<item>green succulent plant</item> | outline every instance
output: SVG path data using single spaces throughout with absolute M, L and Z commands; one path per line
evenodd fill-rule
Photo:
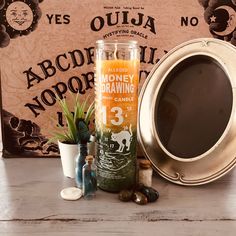
M 73 102 L 74 102 L 73 107 L 74 105 L 73 112 L 71 111 L 67 102 L 65 98 L 61 99 L 58 96 L 57 99 L 58 103 L 62 111 L 62 114 L 66 122 L 66 127 L 62 127 L 60 124 L 58 127 L 58 131 L 52 133 L 53 137 L 48 141 L 50 142 L 54 142 L 58 140 L 63 143 L 72 144 L 85 143 L 89 142 L 90 136 L 89 124 L 92 116 L 94 112 L 94 100 L 89 106 L 88 103 L 88 97 L 81 103 L 79 100 L 79 94 L 77 94 Z

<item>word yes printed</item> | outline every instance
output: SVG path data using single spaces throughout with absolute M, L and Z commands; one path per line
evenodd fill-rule
M 46 14 L 47 17 L 49 21 L 49 24 L 69 24 L 70 22 L 70 15 L 53 14 L 49 15 L 50 14 Z

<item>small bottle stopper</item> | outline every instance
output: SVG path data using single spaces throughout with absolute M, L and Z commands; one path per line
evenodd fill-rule
M 90 200 L 88 199 L 93 199 L 95 196 L 97 188 L 97 180 L 96 167 L 94 163 L 94 159 L 93 156 L 90 155 L 85 158 L 86 163 L 83 167 L 83 172 L 82 170 L 83 175 L 82 179 L 83 183 L 82 185 L 83 193 L 84 198 Z
M 152 185 L 152 178 L 153 170 L 151 166 L 151 162 L 148 160 L 140 160 L 139 165 L 139 183 L 145 185 L 143 186 L 151 187 Z

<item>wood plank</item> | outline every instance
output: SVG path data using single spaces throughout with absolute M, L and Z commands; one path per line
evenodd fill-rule
M 235 236 L 236 226 L 235 222 L 226 221 L 220 222 L 216 221 L 204 222 L 193 222 L 181 221 L 173 222 L 169 221 L 153 222 L 127 222 L 123 221 L 111 222 L 112 221 L 104 222 L 81 222 L 73 221 L 69 222 L 51 221 L 46 222 L 36 221 L 31 221 L 27 222 L 0 222 L 0 236 L 24 236 L 28 235 L 35 236 L 63 236 L 67 235 L 74 236 L 89 236 L 93 235 L 110 236 L 132 236 L 155 235 L 168 236 L 172 235 L 179 236 L 213 236 L 220 235 Z
M 230 174 L 215 182 L 207 185 L 195 187 L 181 187 L 168 182 L 157 176 L 153 178 L 154 187 L 160 191 L 160 199 L 155 203 L 142 206 L 137 205 L 131 202 L 127 203 L 120 202 L 117 198 L 117 194 L 110 194 L 102 191 L 98 191 L 97 198 L 89 202 L 83 199 L 73 202 L 65 201 L 60 198 L 59 193 L 62 188 L 74 185 L 74 181 L 63 177 L 61 168 L 60 159 L 37 159 L 26 158 L 22 159 L 0 159 L 0 171 L 1 175 L 0 186 L 0 220 L 75 220 L 92 222 L 113 221 L 129 221 L 156 222 L 162 220 L 177 220 L 200 221 L 204 220 L 208 221 L 221 220 L 236 220 L 236 172 L 234 169 Z

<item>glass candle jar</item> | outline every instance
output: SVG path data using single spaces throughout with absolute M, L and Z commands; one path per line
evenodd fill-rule
M 98 186 L 102 189 L 112 192 L 116 192 L 126 188 L 131 188 L 135 185 L 136 175 L 136 154 L 137 132 L 138 89 L 139 73 L 139 49 L 136 41 L 105 41 L 101 40 L 97 41 L 96 52 L 96 68 L 95 91 L 96 98 L 95 109 L 96 132 L 97 144 L 97 160 Z

